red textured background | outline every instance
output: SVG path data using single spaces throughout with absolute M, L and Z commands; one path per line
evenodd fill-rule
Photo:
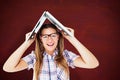
M 94 55 L 99 59 L 100 65 L 98 68 L 91 70 L 85 69 L 81 69 L 75 68 L 77 69 L 71 69 L 70 67 L 71 75 L 71 80 L 120 80 L 119 74 L 120 70 L 120 65 L 119 58 L 120 50 L 119 52 L 120 46 L 120 42 L 119 36 L 120 38 L 119 26 L 120 22 L 119 4 L 119 0 L 18 0 L 20 1 L 14 0 L 0 0 L 0 80 L 32 80 L 32 70 L 28 71 L 26 70 L 15 73 L 7 73 L 2 70 L 3 65 L 6 60 L 10 55 L 24 40 L 25 33 L 31 31 L 34 26 L 43 12 L 43 11 L 47 10 L 59 20 L 64 25 L 75 29 L 75 34 L 78 39 L 90 50 L 92 51 Z M 65 47 L 70 50 L 76 52 L 74 48 L 66 41 L 65 42 Z M 34 45 L 32 45 L 26 53 L 25 55 L 29 53 L 31 51 L 30 50 L 34 49 Z

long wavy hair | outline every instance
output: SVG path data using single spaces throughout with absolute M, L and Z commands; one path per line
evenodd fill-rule
M 43 45 L 40 39 L 40 37 L 42 30 L 47 28 L 51 28 L 55 29 L 58 34 L 59 32 L 59 37 L 58 44 L 56 48 L 58 49 L 58 55 L 56 55 L 55 60 L 56 63 L 59 67 L 64 69 L 67 76 L 68 76 L 69 70 L 68 71 L 68 66 L 66 60 L 65 60 L 63 55 L 64 47 L 64 40 L 62 35 L 56 26 L 50 23 L 51 24 L 43 24 L 41 28 L 37 34 L 36 35 L 36 43 L 35 48 L 36 62 L 34 68 L 34 75 L 33 79 L 36 80 L 40 79 L 39 78 L 40 71 L 42 67 L 43 59 L 43 54 L 45 50 Z

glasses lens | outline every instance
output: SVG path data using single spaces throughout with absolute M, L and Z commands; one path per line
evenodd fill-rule
M 53 34 L 51 34 L 52 39 L 53 38 L 57 37 L 57 34 L 55 33 Z
M 48 38 L 48 35 L 42 35 L 42 38 Z
M 47 39 L 50 37 L 53 39 L 57 37 L 58 34 L 57 33 L 54 33 L 50 34 L 46 34 L 42 35 L 42 38 Z

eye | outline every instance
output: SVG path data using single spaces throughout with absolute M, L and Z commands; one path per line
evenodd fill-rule
M 58 36 L 57 35 L 56 33 L 53 34 L 51 34 L 51 38 L 52 36 L 53 38 Z
M 42 38 L 48 38 L 48 35 L 42 35 Z

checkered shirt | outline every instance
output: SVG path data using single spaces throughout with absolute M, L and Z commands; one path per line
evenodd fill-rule
M 62 68 L 58 67 L 54 60 L 55 57 L 58 53 L 56 50 L 52 56 L 44 52 L 43 57 L 44 55 L 43 59 L 43 63 L 42 68 L 40 72 L 41 72 L 39 76 L 39 80 L 71 80 L 69 79 L 70 78 L 66 79 L 66 75 L 64 70 Z M 67 50 L 64 50 L 63 55 L 65 59 L 66 60 L 69 67 L 74 68 L 76 67 L 74 65 L 73 62 L 77 57 L 79 57 L 79 56 L 72 52 Z M 22 58 L 28 65 L 28 70 L 32 68 L 33 69 L 34 69 L 34 65 L 36 61 L 36 59 L 34 51 L 31 52 L 31 53 L 26 56 Z

